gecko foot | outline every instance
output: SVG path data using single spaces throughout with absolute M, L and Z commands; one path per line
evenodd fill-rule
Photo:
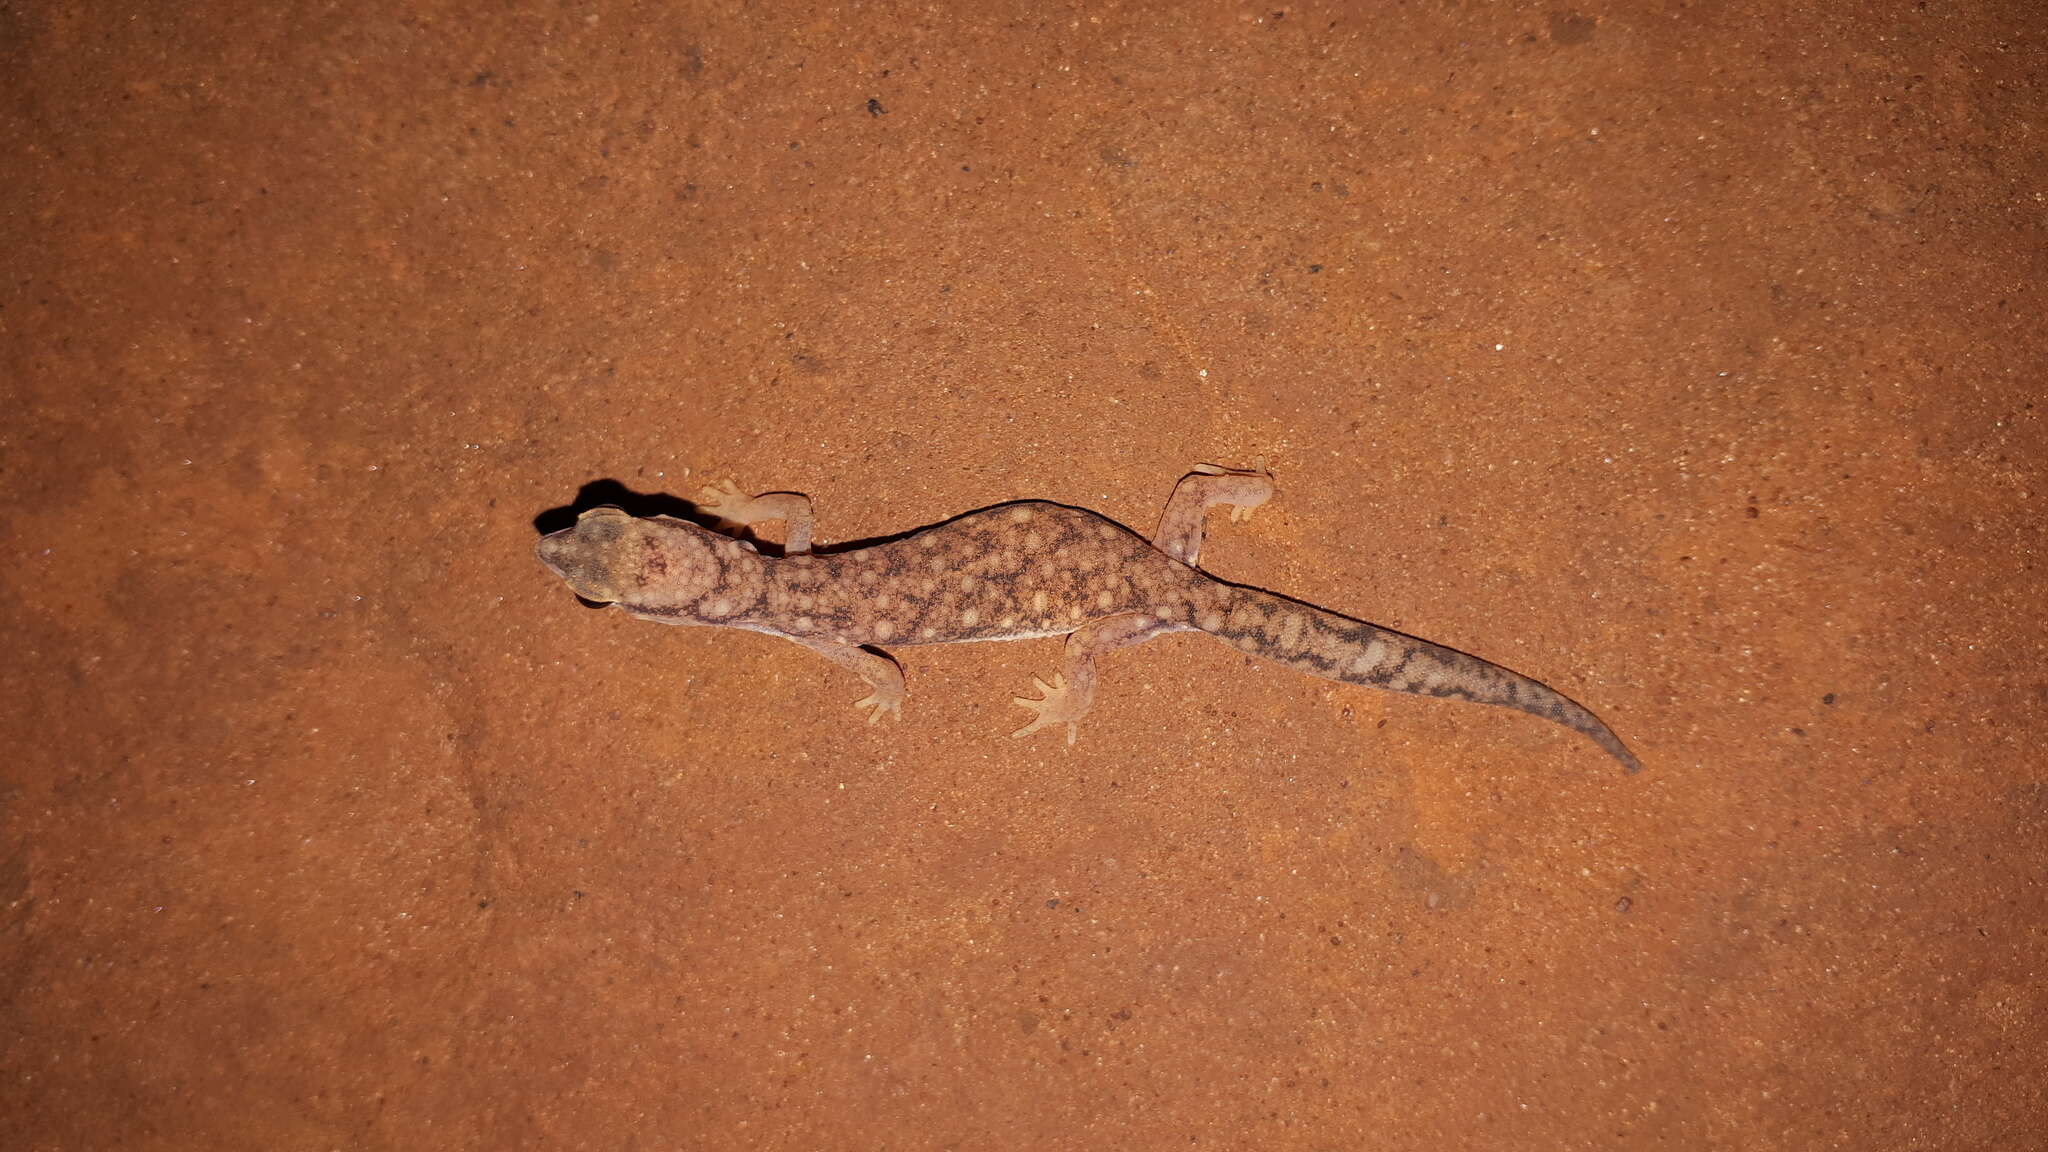
M 766 493 L 749 496 L 729 478 L 700 490 L 695 502 L 700 512 L 712 518 L 714 530 L 740 538 L 743 544 L 752 545 L 741 533 L 763 523 L 781 520 L 784 524 L 782 555 L 789 556 L 807 553 L 811 547 L 812 509 L 808 497 L 795 493 Z
M 866 722 L 870 725 L 877 723 L 885 714 L 892 715 L 899 723 L 902 718 L 901 708 L 905 693 L 903 688 L 899 685 L 892 688 L 878 688 L 868 696 L 854 703 L 855 708 L 871 709 Z
M 1206 476 L 1217 477 L 1204 503 L 1228 505 L 1232 522 L 1248 522 L 1254 510 L 1266 503 L 1275 492 L 1272 476 L 1261 457 L 1251 469 L 1234 469 L 1206 463 L 1195 466 L 1192 471 Z
M 1063 723 L 1067 729 L 1067 743 L 1071 745 L 1077 741 L 1078 723 L 1086 714 L 1089 702 L 1080 700 L 1067 684 L 1063 675 L 1056 674 L 1050 683 L 1034 677 L 1033 685 L 1040 695 L 1039 699 L 1015 697 L 1014 702 L 1036 712 L 1034 719 L 1024 727 L 1012 733 L 1012 738 L 1022 737 L 1040 729 Z
M 695 501 L 698 507 L 720 522 L 721 526 L 744 527 L 757 519 L 757 502 L 755 498 L 741 491 L 733 480 L 729 478 L 701 489 Z

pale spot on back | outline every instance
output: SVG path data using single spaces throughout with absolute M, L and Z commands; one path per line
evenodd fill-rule
M 879 638 L 885 641 L 893 637 L 896 631 L 896 625 L 893 621 L 886 619 L 876 620 L 874 627 L 874 631 Z
M 1033 510 L 1028 507 L 1016 507 L 1011 510 L 1010 515 L 1011 520 L 1018 523 L 1028 522 L 1032 518 Z
M 1279 640 L 1282 646 L 1290 649 L 1295 647 L 1300 639 L 1304 623 L 1302 615 L 1298 612 L 1286 612 L 1280 626 Z
M 976 626 L 979 620 L 979 611 L 974 608 L 968 608 L 960 615 L 960 621 L 963 626 L 970 628 Z M 1005 627 L 1010 622 L 1005 620 Z
M 1354 662 L 1354 671 L 1361 673 L 1369 672 L 1382 666 L 1391 654 L 1391 646 L 1382 638 L 1376 637 L 1369 642 L 1364 651 Z

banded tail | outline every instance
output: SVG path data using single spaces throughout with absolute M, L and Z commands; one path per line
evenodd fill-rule
M 1512 708 L 1546 719 L 1585 735 L 1634 774 L 1642 764 L 1601 720 L 1581 705 L 1538 682 L 1479 658 L 1257 589 L 1233 586 L 1228 611 L 1219 627 L 1202 629 L 1240 650 L 1314 676 L 1388 690 Z

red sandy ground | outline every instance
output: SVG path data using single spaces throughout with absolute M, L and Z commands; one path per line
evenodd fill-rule
M 0 700 L 8 749 L 0 817 L 0 1145 L 10 1149 L 2024 1147 L 2048 1105 L 2043 591 L 2044 45 L 2038 6 L 2011 4 L 1218 7 L 1146 4 L 698 8 L 603 1 L 577 5 L 8 5 L 0 9 L 0 337 L 8 418 L 0 434 Z M 582 608 L 531 559 L 535 519 L 596 479 L 685 497 L 713 478 L 811 494 L 828 540 L 882 535 L 1026 495 L 1091 506 L 1143 530 L 1188 465 L 1267 459 L 1283 491 L 1250 525 L 1213 525 L 1213 570 L 1490 656 L 1583 698 L 1639 749 L 1649 770 L 1626 778 L 1587 743 L 1526 717 L 1309 681 L 1186 635 L 1117 655 L 1081 744 L 1004 739 L 1053 642 L 906 651 L 907 722 L 860 727 L 851 677 L 772 637 L 658 629 Z

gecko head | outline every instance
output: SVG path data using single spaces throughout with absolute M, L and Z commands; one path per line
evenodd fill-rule
M 641 519 L 613 506 L 601 506 L 582 512 L 574 526 L 542 537 L 536 548 L 538 558 L 579 596 L 591 601 L 662 607 L 692 603 L 716 585 L 722 570 L 700 528 L 667 518 Z
M 574 526 L 542 537 L 535 550 L 544 565 L 564 580 L 576 594 L 587 600 L 609 603 L 621 600 L 625 563 L 629 551 L 627 538 L 633 533 L 634 518 L 615 506 L 602 506 L 582 512 Z

